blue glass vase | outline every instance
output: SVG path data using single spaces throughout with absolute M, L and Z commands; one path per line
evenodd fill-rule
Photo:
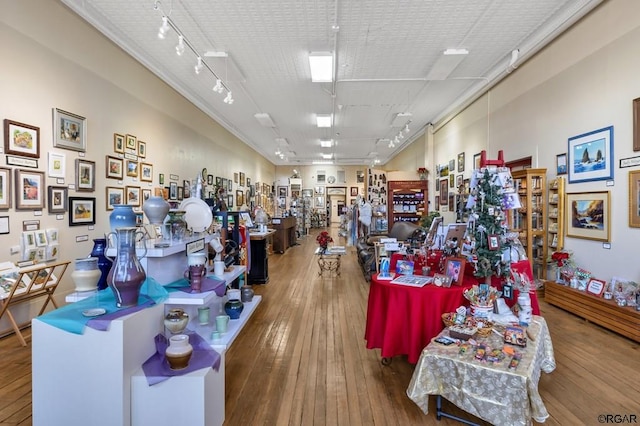
M 107 276 L 112 266 L 112 260 L 105 256 L 106 242 L 106 238 L 98 238 L 93 240 L 94 242 L 94 246 L 90 254 L 90 257 L 96 257 L 98 260 L 97 264 L 101 274 L 100 278 L 98 282 L 98 290 L 102 290 L 108 287 L 107 280 Z
M 113 212 L 111 213 L 109 217 L 111 232 L 116 232 L 116 228 L 121 228 L 136 227 L 136 214 L 133 209 L 133 205 L 121 204 L 115 204 Z

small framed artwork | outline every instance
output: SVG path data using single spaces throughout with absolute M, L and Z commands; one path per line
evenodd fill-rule
M 239 172 L 239 185 L 242 187 L 246 186 L 245 185 L 245 173 L 243 172 Z
M 138 208 L 141 204 L 140 187 L 136 186 L 126 186 L 125 191 L 125 204 L 128 204 Z
M 146 142 L 140 141 L 138 141 L 137 151 L 137 155 L 142 158 L 145 158 L 146 156 Z
M 228 192 L 231 192 L 232 190 L 232 180 L 230 179 L 228 180 L 227 181 L 227 188 L 226 188 Z
M 153 165 L 149 163 L 140 163 L 140 180 L 143 182 L 152 182 L 153 170 Z
M 6 119 L 5 118 L 4 123 L 5 138 L 4 145 L 5 154 L 36 158 L 40 158 L 40 152 L 39 127 L 33 126 Z
M 165 178 L 164 174 L 160 173 L 162 174 L 159 174 L 159 183 L 160 185 L 164 185 L 165 179 Z
M 481 165 L 481 153 L 478 153 L 474 155 L 473 159 L 474 169 L 480 169 Z
M 16 205 L 16 209 L 43 209 L 45 196 L 44 191 L 44 172 L 40 172 L 28 170 L 15 169 Z
M 315 193 L 317 194 L 324 195 L 325 193 L 325 187 L 323 186 L 316 186 L 315 189 Z
M 459 153 L 457 159 L 457 171 L 460 173 L 464 172 L 465 168 L 465 153 L 463 152 L 461 153 Z
M 218 176 L 215 179 L 216 184 L 215 182 L 217 188 L 221 188 L 222 186 L 222 177 Z
M 556 155 L 556 174 L 558 175 L 562 175 L 567 174 L 567 156 L 566 152 L 561 154 Z
M 114 209 L 114 205 L 120 204 L 124 204 L 124 188 L 120 187 L 106 187 L 106 209 L 109 211 Z
M 458 174 L 456 177 L 456 187 L 461 193 L 464 189 L 463 184 L 463 176 L 462 174 Z
M 87 197 L 69 197 L 69 226 L 95 225 L 95 211 L 96 199 Z
M 279 186 L 278 189 L 278 197 L 287 197 L 288 193 L 288 188 L 285 186 Z
M 48 173 L 49 177 L 56 178 L 65 178 L 66 172 L 66 157 L 64 154 L 49 152 L 48 155 Z
M 364 183 L 365 175 L 364 171 L 360 170 L 356 171 L 356 182 L 359 183 Z
M 568 173 L 568 182 L 573 183 L 613 179 L 613 125 L 605 128 L 600 129 L 569 138 L 568 141 L 568 157 L 567 161 Z
M 506 282 L 503 286 L 502 290 L 503 296 L 504 298 L 509 300 L 513 299 L 513 286 L 510 284 L 506 284 Z
M 593 278 L 591 278 L 587 284 L 586 291 L 588 293 L 592 294 L 596 296 L 600 296 L 603 294 L 604 290 L 606 287 L 606 281 L 600 280 Z
M 11 194 L 12 190 L 11 181 L 11 169 L 5 168 L 0 167 L 0 210 L 6 210 L 10 208 L 12 204 L 11 201 L 12 199 Z
M 143 203 L 151 197 L 151 189 L 146 188 L 141 190 L 142 202 Z
M 125 137 L 125 148 L 129 150 L 133 150 L 133 151 L 137 152 L 137 137 L 133 135 L 127 134 Z
M 0 216 L 0 234 L 9 234 L 10 232 L 10 227 L 9 216 Z
M 106 178 L 117 179 L 123 179 L 123 159 L 107 155 L 106 158 Z
M 65 213 L 67 210 L 67 195 L 68 191 L 67 187 L 59 186 L 48 186 L 48 213 Z
M 138 162 L 133 160 L 126 160 L 126 175 L 130 177 L 134 177 L 137 178 L 139 173 L 138 168 Z
M 177 182 L 170 182 L 169 185 L 169 199 L 172 200 L 177 200 L 178 194 L 177 188 L 178 190 Z
M 86 118 L 54 107 L 53 112 L 54 146 L 55 147 L 83 152 L 86 152 L 87 130 Z
M 498 250 L 500 247 L 498 234 L 491 234 L 487 236 L 488 240 L 488 249 L 491 250 Z
M 461 285 L 463 280 L 466 261 L 464 258 L 449 258 L 446 263 L 445 270 L 445 275 L 451 278 L 451 283 L 454 285 Z
M 628 201 L 629 209 L 629 226 L 631 227 L 640 228 L 640 170 L 629 171 L 629 203 Z
M 455 198 L 453 193 L 449 193 L 448 196 L 448 205 L 449 211 L 454 212 L 455 210 Z
M 239 181 L 239 174 L 236 172 L 235 171 L 233 175 L 234 177 L 233 179 L 234 183 L 238 183 Z
M 566 193 L 567 229 L 567 237 L 579 238 L 599 241 L 608 242 L 610 238 L 611 221 L 610 208 L 610 191 L 594 191 L 596 192 Z
M 95 162 L 82 159 L 75 159 L 76 173 L 76 191 L 81 192 L 93 192 L 95 189 Z
M 214 176 L 210 174 L 208 175 L 207 176 L 207 184 L 209 185 L 213 185 L 214 183 Z
M 178 187 L 177 188 L 177 199 L 178 201 L 182 201 L 184 198 L 184 187 L 180 186 Z
M 464 194 L 470 194 L 470 179 L 464 179 L 463 182 L 463 188 Z
M 23 245 L 26 248 L 35 248 L 36 246 L 35 232 L 33 231 L 26 231 L 22 233 L 22 237 Z
M 227 206 L 228 208 L 232 208 L 234 206 L 233 201 L 233 196 L 232 194 L 228 194 L 227 197 Z
M 357 196 L 358 194 L 358 187 L 350 187 L 350 195 L 353 196 Z
M 46 232 L 43 228 L 39 230 L 35 231 L 35 235 L 36 245 L 39 247 L 43 247 L 47 246 L 48 242 Z
M 453 173 L 455 170 L 455 159 L 450 159 L 452 160 L 449 160 L 448 168 L 450 173 Z
M 184 198 L 189 198 L 190 196 L 190 191 L 191 185 L 189 180 L 183 180 L 183 194 Z
M 640 98 L 633 99 L 633 151 L 640 151 Z
M 46 231 L 47 237 L 49 244 L 58 244 L 59 242 L 59 233 L 57 228 L 47 228 Z
M 238 207 L 242 206 L 243 202 L 243 198 L 244 194 L 242 190 L 236 190 L 236 204 Z
M 453 173 L 452 172 L 449 176 L 449 188 L 452 188 L 452 190 L 455 186 L 455 174 Z
M 440 207 L 440 196 L 436 194 L 434 202 L 435 206 L 435 211 L 439 211 Z
M 251 187 L 251 180 L 250 178 L 246 178 L 246 185 L 247 187 Z
M 440 205 L 447 205 L 448 203 L 448 180 L 449 179 L 445 178 L 439 181 L 439 189 Z
M 119 153 L 124 153 L 125 141 L 125 136 L 121 134 L 115 133 L 114 134 L 114 152 Z

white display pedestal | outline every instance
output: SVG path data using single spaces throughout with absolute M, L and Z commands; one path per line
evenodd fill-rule
M 175 376 L 163 382 L 150 386 L 141 367 L 133 376 L 131 383 L 132 388 L 131 413 L 133 426 L 162 425 L 184 425 L 195 426 L 200 425 L 213 426 L 223 425 L 225 417 L 225 352 L 221 352 L 220 368 L 217 372 L 211 368 L 205 368 L 180 376 Z
M 118 426 L 131 424 L 131 377 L 155 351 L 154 336 L 163 331 L 164 306 L 159 304 L 112 321 L 108 331 L 98 331 L 87 327 L 83 335 L 73 334 L 45 323 L 36 318 L 32 322 L 32 401 L 34 426 L 65 425 Z

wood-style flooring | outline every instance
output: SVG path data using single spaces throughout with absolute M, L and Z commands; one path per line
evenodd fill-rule
M 341 276 L 320 277 L 313 251 L 316 247 L 315 234 L 299 239 L 300 244 L 291 248 L 284 254 L 271 256 L 269 260 L 270 283 L 253 287 L 263 298 L 252 318 L 226 354 L 226 425 L 453 425 L 458 423 L 447 419 L 437 422 L 435 414 L 435 398 L 430 398 L 430 412 L 425 415 L 405 394 L 414 368 L 404 357 L 395 357 L 389 366 L 381 365 L 379 350 L 367 350 L 364 336 L 368 289 L 351 246 L 343 259 Z M 545 425 L 599 425 L 599 415 L 635 415 L 636 423 L 640 422 L 640 345 L 545 303 L 541 298 L 541 309 L 550 329 L 554 345 L 557 368 L 552 374 L 542 374 L 538 388 L 550 414 Z M 22 348 L 14 334 L 0 340 L 0 425 L 31 425 L 31 331 L 25 330 L 29 346 Z M 444 401 L 445 409 L 468 419 L 478 420 Z M 335 228 L 330 230 L 337 244 L 345 244 Z M 60 383 L 60 391 L 64 391 L 65 383 Z

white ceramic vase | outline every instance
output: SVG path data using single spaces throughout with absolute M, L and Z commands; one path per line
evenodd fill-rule
M 96 290 L 101 276 L 101 272 L 98 266 L 98 258 L 94 257 L 90 257 L 86 258 L 75 259 L 75 270 L 71 273 L 71 277 L 75 285 L 75 290 L 79 292 L 90 291 Z
M 193 348 L 189 341 L 189 336 L 184 334 L 178 334 L 169 338 L 169 345 L 166 350 L 165 355 L 171 369 L 178 370 L 186 368 L 188 365 L 193 352 Z

